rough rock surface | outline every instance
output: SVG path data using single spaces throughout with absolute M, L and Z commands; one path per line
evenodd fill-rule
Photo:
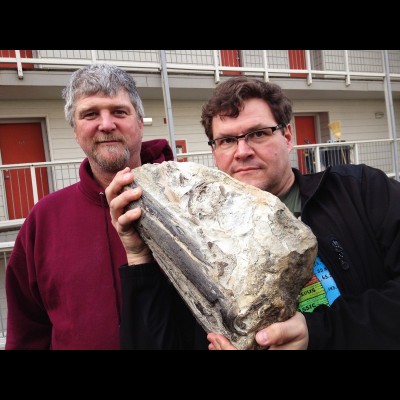
M 286 320 L 296 312 L 299 292 L 311 278 L 317 250 L 317 241 L 310 229 L 295 217 L 276 196 L 232 178 L 223 172 L 194 163 L 169 161 L 158 164 L 146 164 L 133 170 L 136 185 L 143 187 L 142 199 L 128 207 L 142 206 L 142 216 L 137 225 L 138 230 L 153 252 L 155 258 L 186 302 L 199 322 L 207 332 L 217 332 L 226 336 L 239 349 L 258 348 L 254 338 L 256 332 L 271 323 Z

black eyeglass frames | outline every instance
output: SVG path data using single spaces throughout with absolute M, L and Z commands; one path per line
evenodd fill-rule
M 275 131 L 280 129 L 284 127 L 284 124 L 279 124 L 273 127 L 266 127 L 251 131 L 241 135 L 235 136 L 228 136 L 215 139 L 208 141 L 208 145 L 212 146 L 215 149 L 219 148 L 227 150 L 236 147 L 240 139 L 245 139 L 248 144 L 253 144 L 257 145 L 265 142 L 273 135 Z

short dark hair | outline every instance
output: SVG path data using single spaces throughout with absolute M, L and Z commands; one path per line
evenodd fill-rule
M 209 140 L 213 139 L 212 124 L 213 118 L 219 115 L 230 117 L 237 117 L 244 107 L 244 101 L 254 98 L 259 98 L 265 101 L 269 106 L 278 124 L 288 125 L 292 117 L 292 103 L 286 96 L 280 86 L 274 83 L 262 81 L 258 79 L 241 76 L 227 79 L 219 84 L 216 88 L 211 98 L 203 105 L 201 119 L 201 123 Z

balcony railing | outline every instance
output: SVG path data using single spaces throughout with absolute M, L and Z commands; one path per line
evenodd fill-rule
M 12 164 L 0 165 L 0 233 L 19 226 L 35 203 L 47 194 L 71 185 L 79 180 L 78 170 L 81 159 L 54 161 L 24 164 Z M 322 171 L 330 165 L 353 163 L 358 164 L 363 163 L 380 169 L 390 176 L 394 176 L 399 167 L 395 165 L 394 155 L 393 140 L 389 139 L 381 139 L 379 140 L 357 141 L 296 145 L 291 153 L 292 166 L 298 168 L 304 173 L 310 173 Z M 214 167 L 211 151 L 193 153 L 178 153 L 178 160 L 185 160 L 199 163 L 210 167 Z M 397 140 L 398 152 L 400 139 Z
M 283 77 L 306 78 L 308 86 L 312 84 L 314 78 L 323 79 L 344 79 L 347 86 L 351 84 L 351 79 L 365 79 L 382 80 L 385 75 L 382 50 L 166 50 L 166 64 L 168 73 L 203 74 L 215 75 L 215 82 L 219 82 L 221 76 L 240 73 L 263 77 L 266 81 L 271 77 Z M 101 62 L 109 62 L 131 71 L 151 73 L 160 73 L 161 67 L 159 50 L 0 50 L 0 69 L 15 69 L 20 79 L 24 77 L 24 70 L 52 70 L 56 69 L 73 70 L 85 65 Z M 400 50 L 388 50 L 390 76 L 392 80 L 400 81 Z

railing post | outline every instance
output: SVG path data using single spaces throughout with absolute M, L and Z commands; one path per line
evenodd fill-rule
M 20 50 L 15 50 L 16 61 L 18 77 L 19 79 L 23 79 L 23 72 L 21 60 Z
M 175 161 L 177 160 L 176 147 L 175 143 L 174 128 L 172 109 L 171 103 L 169 82 L 166 61 L 166 57 L 165 50 L 160 50 L 161 74 L 162 85 L 164 102 L 170 139 L 170 145 L 173 153 L 173 157 Z
M 214 76 L 215 74 L 215 83 L 219 83 L 220 79 L 219 62 L 219 50 L 213 50 L 213 55 L 215 71 Z
M 263 61 L 264 71 L 264 81 L 267 82 L 269 81 L 268 62 L 267 52 L 266 50 L 262 50 Z
M 34 203 L 35 205 L 38 201 L 39 200 L 38 193 L 37 183 L 35 171 L 35 167 L 33 166 L 30 167 L 30 172 L 32 184 L 33 198 Z
M 306 62 L 306 69 L 308 70 L 307 77 L 307 84 L 309 87 L 312 83 L 311 62 L 310 51 L 311 50 L 305 50 Z
M 5 337 L 5 330 L 3 322 L 3 317 L 1 309 L 1 306 L 0 309 L 0 325 L 1 337 Z M 5 251 L 3 254 L 3 255 L 5 259 Z M 6 265 L 6 263 L 4 260 L 4 265 Z
M 390 75 L 388 55 L 388 51 L 383 49 L 382 53 L 385 72 L 385 98 L 387 106 L 388 112 L 389 110 L 388 120 L 391 133 L 391 137 L 393 141 L 393 153 L 392 151 L 394 164 L 395 179 L 398 181 L 400 180 L 399 173 L 398 161 L 397 146 L 397 138 L 395 121 L 394 116 L 393 100 L 392 95 Z
M 359 164 L 359 148 L 358 144 L 354 144 L 354 161 L 353 163 L 355 164 Z
M 349 86 L 351 82 L 350 81 L 349 61 L 348 56 L 348 50 L 344 50 L 345 66 L 346 77 L 346 81 L 345 81 L 346 86 Z
M 92 63 L 95 64 L 97 63 L 97 55 L 96 50 L 91 50 L 91 53 Z
M 320 148 L 318 145 L 316 148 L 315 146 L 315 152 L 314 154 L 315 158 L 315 162 L 316 172 L 320 172 L 321 170 L 320 152 Z

